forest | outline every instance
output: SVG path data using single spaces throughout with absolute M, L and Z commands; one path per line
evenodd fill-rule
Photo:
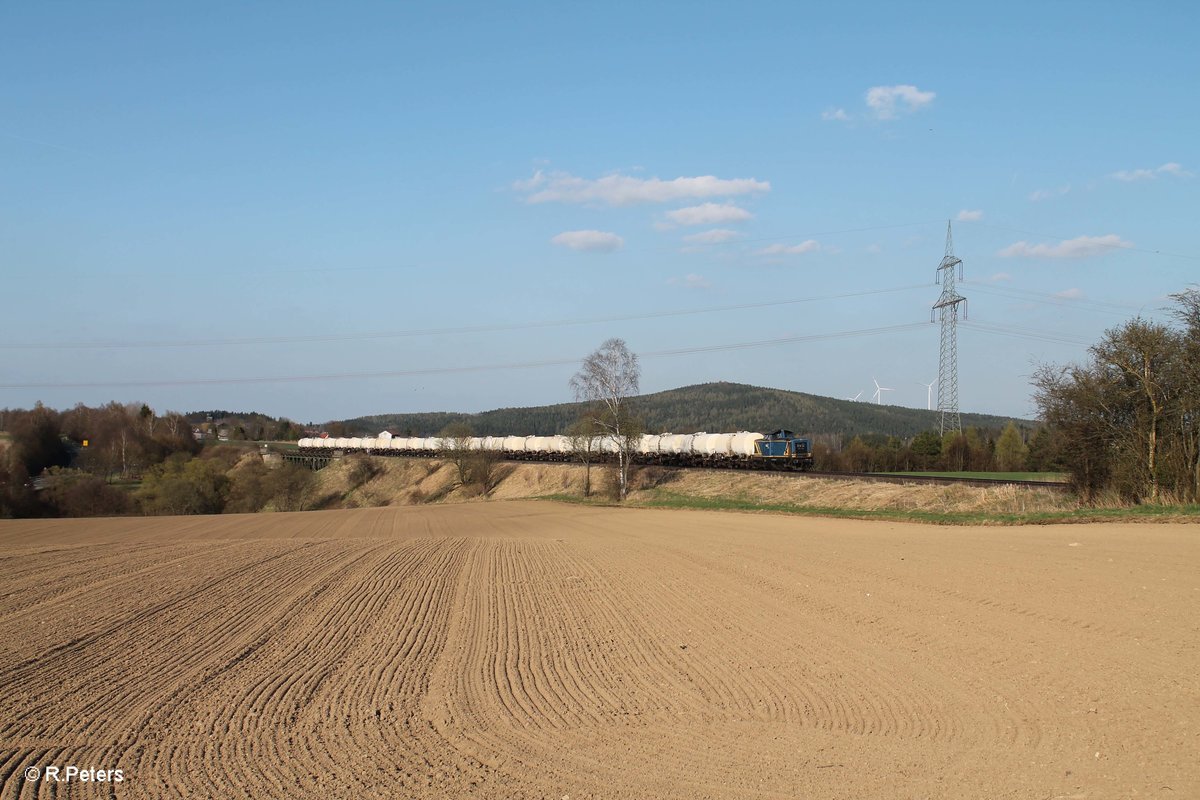
M 728 432 L 743 430 L 769 432 L 783 427 L 807 436 L 830 435 L 848 442 L 856 436 L 889 436 L 907 439 L 939 426 L 939 412 L 889 405 L 851 401 L 798 392 L 717 381 L 638 396 L 634 401 L 646 431 L 657 433 Z M 581 403 L 567 403 L 547 406 L 497 409 L 474 414 L 459 414 L 447 412 L 375 415 L 327 423 L 326 429 L 334 436 L 373 435 L 385 429 L 401 435 L 433 436 L 452 422 L 468 424 L 477 435 L 545 435 L 565 433 L 586 407 Z M 998 416 L 963 413 L 962 426 L 999 431 L 1013 421 L 1024 431 L 1031 431 L 1035 423 Z

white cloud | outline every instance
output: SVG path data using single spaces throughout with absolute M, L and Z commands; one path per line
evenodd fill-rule
M 965 222 L 978 221 L 983 218 L 983 210 L 974 210 L 962 209 L 956 217 L 956 221 Z
M 612 252 L 623 246 L 624 240 L 616 234 L 594 230 L 580 230 L 576 231 L 567 231 L 554 236 L 550 241 L 555 244 L 579 251 L 602 252 Z
M 702 276 L 694 273 L 691 273 L 682 278 L 673 277 L 668 280 L 668 284 L 690 288 L 710 288 L 710 282 Z
M 824 110 L 821 115 L 821 119 L 825 121 L 849 121 L 850 117 L 843 108 Z
M 758 251 L 758 255 L 789 255 L 802 254 L 819 251 L 821 248 L 820 244 L 815 240 L 810 239 L 795 245 L 774 244 L 762 249 Z
M 676 224 L 685 226 L 706 225 L 748 220 L 753 216 L 749 211 L 732 204 L 709 203 L 677 209 L 667 212 L 666 217 Z
M 1058 292 L 1054 293 L 1054 297 L 1065 299 L 1080 299 L 1084 297 L 1084 294 L 1082 290 L 1078 288 L 1071 288 Z
M 1068 184 L 1061 187 L 1050 189 L 1044 189 L 1036 190 L 1028 196 L 1030 201 L 1037 202 L 1047 199 L 1064 195 L 1071 191 L 1071 185 Z
M 739 237 L 741 235 L 736 231 L 725 229 L 714 229 L 682 237 L 683 241 L 695 244 L 715 244 L 729 241 Z
M 547 202 L 580 203 L 596 203 L 614 206 L 623 206 L 641 203 L 660 203 L 686 199 L 740 195 L 770 191 L 770 183 L 752 178 L 723 179 L 712 176 L 680 177 L 669 180 L 654 178 L 639 178 L 614 173 L 592 181 L 563 172 L 546 173 L 538 170 L 531 178 L 514 182 L 513 186 L 515 190 L 526 195 L 526 202 L 533 204 Z
M 866 93 L 866 103 L 876 118 L 883 120 L 892 119 L 899 113 L 911 113 L 931 104 L 937 94 L 931 91 L 922 91 L 912 85 L 904 84 L 900 85 L 871 87 Z
M 1193 177 L 1193 173 L 1184 169 L 1181 164 L 1174 162 L 1169 162 L 1154 168 L 1144 168 L 1129 170 L 1122 170 L 1109 174 L 1111 178 L 1125 182 L 1132 182 L 1155 179 L 1161 175 L 1169 175 L 1177 177 Z
M 1081 258 L 1105 254 L 1112 250 L 1133 247 L 1132 243 L 1122 239 L 1118 235 L 1109 234 L 1095 237 L 1081 236 L 1055 244 L 1040 244 L 1032 245 L 1024 241 L 1019 241 L 1000 250 L 997 255 L 1001 257 L 1051 258 L 1069 259 Z

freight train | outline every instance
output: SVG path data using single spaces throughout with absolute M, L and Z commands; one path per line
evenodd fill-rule
M 580 460 L 580 450 L 585 449 L 592 454 L 591 461 L 614 461 L 618 449 L 614 438 L 602 436 L 581 440 L 566 436 L 508 436 L 471 437 L 469 441 L 445 437 L 404 437 L 385 434 L 378 437 L 318 437 L 300 439 L 299 450 L 302 455 L 330 457 L 341 454 L 360 453 L 383 456 L 435 457 L 464 446 L 471 450 L 494 452 L 505 460 L 568 462 Z M 633 456 L 634 463 L 648 465 L 683 466 L 804 471 L 812 469 L 813 457 L 810 440 L 798 436 L 791 431 L 781 429 L 768 434 L 744 431 L 733 433 L 654 434 L 641 436 Z

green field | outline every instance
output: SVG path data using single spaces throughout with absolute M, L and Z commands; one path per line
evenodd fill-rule
M 876 474 L 926 477 L 971 478 L 1020 481 L 1036 481 L 1065 482 L 1069 479 L 1065 473 L 1049 472 L 973 472 L 969 471 L 959 472 L 936 472 L 911 471 L 909 472 L 885 472 Z

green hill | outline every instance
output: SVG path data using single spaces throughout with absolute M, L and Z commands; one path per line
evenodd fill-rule
M 743 430 L 766 432 L 784 427 L 806 435 L 880 435 L 907 438 L 938 427 L 938 412 L 862 402 L 855 402 L 797 392 L 722 382 L 689 386 L 641 396 L 635 402 L 651 432 L 725 432 Z M 578 417 L 582 405 L 572 403 L 538 407 L 499 409 L 473 414 L 443 412 L 374 415 L 341 421 L 347 435 L 373 434 L 386 429 L 405 435 L 435 435 L 451 422 L 466 421 L 478 435 L 525 435 L 563 433 Z M 1010 418 L 976 414 L 962 414 L 963 427 L 1002 429 Z M 1021 426 L 1030 427 L 1032 422 L 1016 420 Z

